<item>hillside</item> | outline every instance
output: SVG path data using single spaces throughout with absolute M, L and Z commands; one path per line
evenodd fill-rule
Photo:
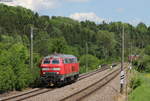
M 120 61 L 121 47 L 121 36 L 123 25 L 125 29 L 125 53 L 126 59 L 129 54 L 138 54 L 142 52 L 144 48 L 150 44 L 150 27 L 141 22 L 137 26 L 133 26 L 127 23 L 120 22 L 116 22 L 96 24 L 94 22 L 88 21 L 79 22 L 69 18 L 65 17 L 58 16 L 54 16 L 50 17 L 45 15 L 41 16 L 37 13 L 25 8 L 21 7 L 13 7 L 0 4 L 0 64 L 0 92 L 12 90 L 17 89 L 15 90 L 20 90 L 29 86 L 33 86 L 39 76 L 38 70 L 38 66 L 39 62 L 42 57 L 55 52 L 59 53 L 72 54 L 78 57 L 81 63 L 81 68 L 82 72 L 85 72 L 85 63 L 84 59 L 86 52 L 86 42 L 88 47 L 88 53 L 90 58 L 89 63 L 90 65 L 90 60 L 96 60 L 94 66 L 101 64 L 110 63 L 116 61 Z M 30 69 L 29 55 L 30 41 L 30 30 L 31 26 L 34 27 L 34 36 L 33 40 L 34 52 L 34 68 Z M 97 68 L 89 67 L 89 70 Z

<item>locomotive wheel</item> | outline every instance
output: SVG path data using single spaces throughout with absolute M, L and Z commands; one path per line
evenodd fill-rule
M 73 83 L 77 81 L 78 78 L 76 77 L 74 77 Z
M 42 88 L 46 86 L 44 85 L 47 85 L 47 83 L 40 79 L 39 79 L 37 87 L 38 87 Z
M 60 81 L 56 83 L 57 88 L 58 87 L 62 87 L 64 85 L 64 81 Z
M 73 76 L 68 78 L 67 79 L 67 84 L 71 84 L 74 83 L 75 77 Z

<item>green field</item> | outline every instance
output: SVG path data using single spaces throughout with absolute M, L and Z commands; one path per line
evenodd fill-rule
M 140 76 L 139 76 L 142 81 L 142 84 L 131 92 L 129 96 L 129 101 L 150 101 L 150 74 L 141 74 L 139 73 Z

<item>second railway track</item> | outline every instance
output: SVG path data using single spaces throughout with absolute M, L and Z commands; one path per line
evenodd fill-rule
M 80 101 L 86 97 L 99 89 L 105 85 L 117 76 L 120 72 L 120 68 L 119 68 L 115 70 L 114 71 L 109 73 L 102 78 L 96 82 L 81 90 L 75 93 L 73 93 L 73 94 L 68 96 L 61 99 L 60 101 Z

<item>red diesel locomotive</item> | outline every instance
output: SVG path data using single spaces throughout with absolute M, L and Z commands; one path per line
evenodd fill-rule
M 52 54 L 54 55 L 50 55 L 43 58 L 41 64 L 40 63 L 41 72 L 41 76 L 42 82 L 46 83 L 47 84 L 53 85 L 57 85 L 59 86 L 63 84 L 73 82 L 77 80 L 79 76 L 79 62 L 78 64 L 77 59 L 76 57 L 72 55 L 58 54 Z

